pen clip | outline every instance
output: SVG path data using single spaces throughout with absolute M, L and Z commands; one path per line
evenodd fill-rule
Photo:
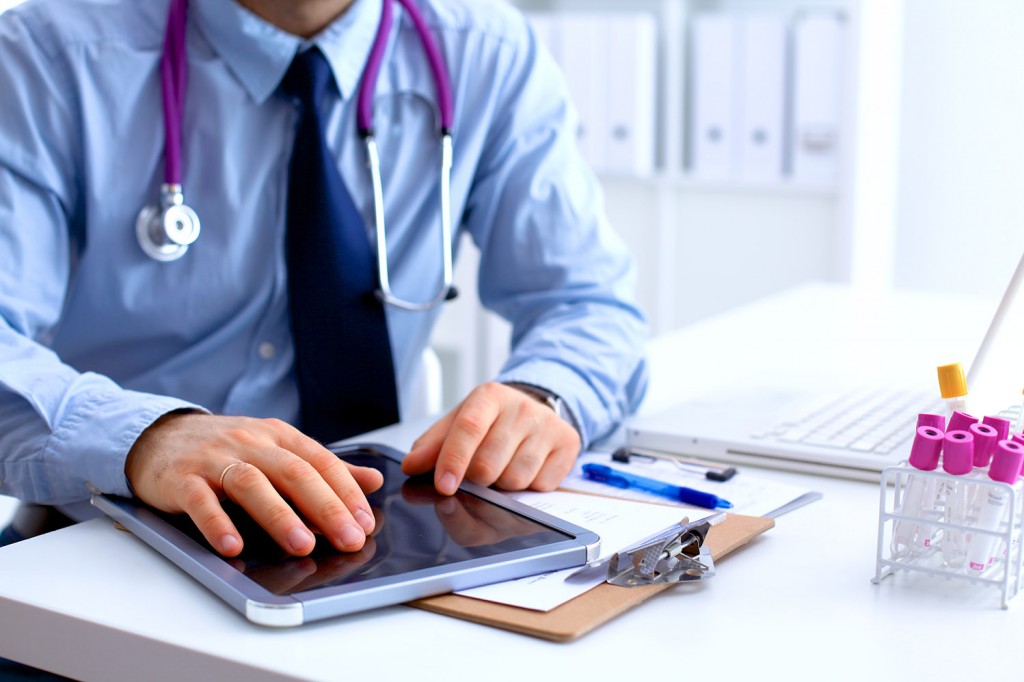
M 709 528 L 725 518 L 725 513 L 717 513 L 694 522 L 685 518 L 678 524 L 650 538 L 614 554 L 609 562 L 607 583 L 629 587 L 703 580 L 714 576 L 715 569 L 710 550 L 703 546 Z

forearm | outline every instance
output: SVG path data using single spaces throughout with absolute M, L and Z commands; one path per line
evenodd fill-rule
M 79 373 L 65 364 L 51 351 L 12 330 L 0 320 L 0 493 L 39 503 L 62 504 L 87 498 L 90 488 L 116 494 L 128 494 L 124 471 L 125 457 L 140 433 L 164 413 L 194 405 L 176 399 L 124 390 L 108 378 L 92 373 Z

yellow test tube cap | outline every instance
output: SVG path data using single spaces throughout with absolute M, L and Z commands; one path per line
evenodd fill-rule
M 963 367 L 961 363 L 953 363 L 945 365 L 938 366 L 937 369 L 940 392 L 943 399 L 959 397 L 967 395 L 967 390 L 966 379 Z

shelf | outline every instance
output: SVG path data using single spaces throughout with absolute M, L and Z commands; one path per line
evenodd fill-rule
M 721 193 L 767 193 L 825 198 L 837 198 L 840 192 L 835 184 L 826 182 L 818 183 L 799 182 L 789 179 L 767 180 L 753 180 L 738 178 L 708 178 L 688 173 L 657 172 L 647 175 L 638 175 L 604 171 L 597 174 L 602 182 L 649 184 L 658 188 L 682 191 L 695 191 Z

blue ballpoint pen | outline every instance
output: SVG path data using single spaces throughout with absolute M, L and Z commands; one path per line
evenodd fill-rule
M 619 471 L 604 465 L 593 463 L 588 463 L 583 465 L 584 476 L 594 481 L 622 489 L 636 489 L 659 495 L 675 501 L 710 509 L 727 509 L 733 507 L 731 503 L 713 494 L 629 473 Z

